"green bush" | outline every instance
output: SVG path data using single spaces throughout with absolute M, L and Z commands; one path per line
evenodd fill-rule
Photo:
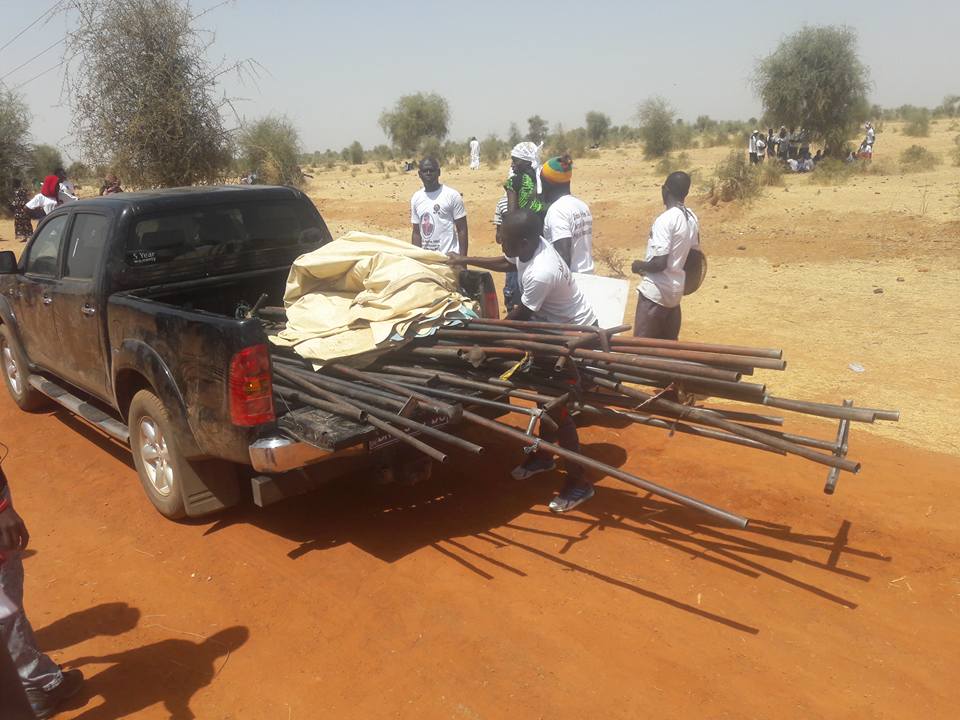
M 930 112 L 925 108 L 913 108 L 907 114 L 905 118 L 907 122 L 903 130 L 904 134 L 911 137 L 926 137 L 929 135 L 930 119 Z
M 657 163 L 656 168 L 661 175 L 666 176 L 675 171 L 683 171 L 693 175 L 690 169 L 690 158 L 687 152 L 681 152 L 676 155 L 668 155 L 664 157 Z
M 904 172 L 919 172 L 931 170 L 942 162 L 939 157 L 924 147 L 919 145 L 913 145 L 901 152 L 899 159 L 901 167 Z
M 496 135 L 490 134 L 481 142 L 480 147 L 481 157 L 488 166 L 492 168 L 500 164 L 505 158 L 506 154 L 509 150 L 507 143 L 501 140 Z
M 638 113 L 640 125 L 640 134 L 644 144 L 644 156 L 648 159 L 659 158 L 664 156 L 675 147 L 674 142 L 674 111 L 663 97 L 654 97 L 646 100 L 641 104 Z
M 732 150 L 728 156 L 716 168 L 714 176 L 705 187 L 707 200 L 712 204 L 716 204 L 721 201 L 728 202 L 736 200 L 743 201 L 748 201 L 757 196 L 761 190 L 760 171 L 750 165 L 746 156 L 742 151 Z

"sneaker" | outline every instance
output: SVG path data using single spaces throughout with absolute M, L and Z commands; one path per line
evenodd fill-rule
M 534 454 L 525 462 L 512 470 L 511 475 L 514 480 L 525 480 L 540 473 L 552 471 L 556 468 L 556 462 L 551 458 L 545 460 Z
M 559 513 L 565 513 L 577 507 L 594 496 L 595 492 L 592 484 L 576 484 L 566 488 L 549 503 L 549 508 L 552 512 Z
M 35 689 L 27 689 L 26 693 L 32 709 L 36 717 L 40 720 L 52 717 L 57 711 L 59 706 L 66 700 L 77 694 L 83 685 L 84 677 L 79 668 L 63 672 L 61 682 L 51 690 Z

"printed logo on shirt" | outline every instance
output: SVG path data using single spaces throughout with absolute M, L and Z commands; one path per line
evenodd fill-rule
M 433 207 L 433 211 L 439 214 L 441 210 L 441 208 L 439 204 L 435 204 Z
M 420 220 L 420 227 L 421 237 L 426 238 L 430 238 L 432 235 L 436 227 L 431 213 L 422 213 Z

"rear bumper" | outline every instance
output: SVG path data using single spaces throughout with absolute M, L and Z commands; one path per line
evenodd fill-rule
M 333 456 L 333 452 L 317 448 L 309 444 L 281 436 L 273 436 L 256 440 L 249 447 L 249 453 L 251 464 L 256 471 L 267 473 L 282 473 L 315 463 Z

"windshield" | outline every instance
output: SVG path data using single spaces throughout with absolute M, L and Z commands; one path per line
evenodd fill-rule
M 197 274 L 198 266 L 209 272 L 214 267 L 221 272 L 289 263 L 298 256 L 331 240 L 329 232 L 313 206 L 305 201 L 258 201 L 183 209 L 142 219 L 136 222 L 127 240 L 124 256 L 127 269 L 136 269 L 139 277 L 161 274 L 166 280 Z

